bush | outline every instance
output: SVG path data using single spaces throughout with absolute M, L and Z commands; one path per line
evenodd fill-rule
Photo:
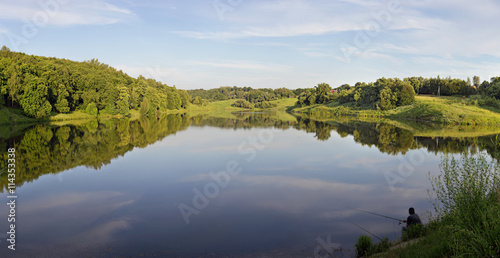
M 255 103 L 255 108 L 260 108 L 265 109 L 275 107 L 278 105 L 275 103 L 271 103 L 267 101 L 262 101 L 264 102 L 259 102 Z
M 498 100 L 492 97 L 486 97 L 482 99 L 478 101 L 478 102 L 480 106 L 484 106 L 498 108 L 500 109 L 500 100 Z
M 371 238 L 365 235 L 361 235 L 355 245 L 356 249 L 357 257 L 367 256 L 372 248 L 372 243 Z
M 90 115 L 96 117 L 98 114 L 98 110 L 96 104 L 93 102 L 92 102 L 88 104 L 86 108 L 85 112 Z
M 498 162 L 488 162 L 483 155 L 471 156 L 463 153 L 460 163 L 453 157 L 444 157 L 440 165 L 442 173 L 436 177 L 430 177 L 433 189 L 436 195 L 433 203 L 439 219 L 442 223 L 442 228 L 451 231 L 447 236 L 451 251 L 449 255 L 458 256 L 469 255 L 481 257 L 492 257 L 500 255 L 500 168 Z
M 389 250 L 390 246 L 389 240 L 388 238 L 384 238 L 378 243 L 373 245 L 372 249 L 370 253 L 371 254 L 385 252 L 388 250 Z
M 233 104 L 231 105 L 234 107 L 240 107 L 244 108 L 253 109 L 254 107 L 255 106 L 251 103 L 245 100 L 238 100 Z

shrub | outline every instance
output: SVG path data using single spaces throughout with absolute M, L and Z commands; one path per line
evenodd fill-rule
M 492 97 L 486 97 L 478 101 L 480 106 L 485 106 L 497 108 L 500 108 L 500 100 L 498 100 Z
M 389 250 L 390 247 L 389 240 L 388 238 L 383 238 L 380 242 L 373 245 L 370 254 L 385 252 L 385 251 Z
M 96 117 L 98 114 L 98 110 L 96 104 L 93 102 L 92 102 L 88 104 L 86 108 L 85 112 L 90 115 Z
M 489 162 L 480 153 L 477 157 L 463 154 L 460 162 L 453 157 L 444 157 L 440 165 L 442 173 L 436 177 L 430 177 L 433 190 L 436 195 L 433 204 L 444 229 L 449 229 L 451 233 L 447 235 L 451 248 L 451 254 L 456 256 L 469 255 L 485 257 L 492 257 L 500 255 L 500 242 L 499 238 L 500 228 L 500 168 L 498 162 Z
M 421 237 L 425 235 L 427 230 L 425 226 L 421 224 L 417 224 L 411 226 L 406 230 L 402 232 L 402 235 L 401 240 L 403 241 L 407 241 L 412 239 Z
M 244 108 L 253 109 L 254 107 L 255 106 L 251 103 L 245 100 L 238 100 L 233 104 L 231 105 L 234 107 L 240 107 Z
M 360 257 L 368 255 L 372 248 L 372 243 L 371 238 L 365 235 L 361 235 L 355 245 L 356 249 L 357 257 Z

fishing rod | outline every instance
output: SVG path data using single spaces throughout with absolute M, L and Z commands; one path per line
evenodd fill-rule
M 348 220 L 348 221 L 361 229 L 366 232 L 373 236 L 382 241 L 382 239 L 374 234 L 370 232 L 362 227 L 355 223 L 350 220 Z
M 400 223 L 404 221 L 396 218 L 395 218 L 380 214 L 379 214 L 372 212 L 362 210 L 354 208 L 349 208 L 351 209 L 370 214 L 382 217 L 394 220 L 401 222 Z

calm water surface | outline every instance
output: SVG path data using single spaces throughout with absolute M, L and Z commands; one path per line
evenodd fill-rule
M 16 147 L 17 176 L 16 251 L 8 251 L 4 233 L 0 241 L 0 256 L 13 257 L 40 255 L 51 257 L 92 256 L 225 257 L 325 257 L 327 250 L 334 251 L 333 257 L 350 257 L 354 255 L 354 243 L 366 230 L 376 236 L 394 240 L 401 236 L 398 222 L 357 211 L 352 207 L 405 220 L 409 206 L 413 206 L 424 221 L 428 219 L 427 212 L 433 210 L 426 191 L 430 186 L 427 173 L 437 174 L 442 155 L 454 155 L 464 150 L 487 153 L 495 158 L 499 157 L 498 135 L 468 138 L 420 137 L 406 129 L 382 123 L 350 122 L 320 122 L 288 115 L 280 117 L 268 114 L 239 114 L 226 118 L 201 116 L 193 117 L 173 115 L 156 120 L 91 122 L 77 126 L 58 126 L 38 125 L 33 127 L 4 129 L 0 144 L 4 155 L 7 148 Z M 0 205 L 0 232 L 7 232 L 8 206 Z M 2 200 L 7 200 L 7 176 L 2 174 Z M 2 164 L 5 169 L 6 159 L 3 155 Z

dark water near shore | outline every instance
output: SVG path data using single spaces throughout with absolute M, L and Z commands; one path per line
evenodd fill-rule
M 333 121 L 323 122 L 282 114 L 233 114 L 223 117 L 172 115 L 156 119 L 109 121 L 60 126 L 38 125 L 21 129 L 4 128 L 0 130 L 2 200 L 7 201 L 6 149 L 16 148 L 17 189 L 16 222 L 16 251 L 8 250 L 6 241 L 8 205 L 0 205 L 0 251 L 1 257 L 44 256 L 50 257 L 85 256 L 232 257 L 324 257 L 326 250 L 333 251 L 335 257 L 350 257 L 355 254 L 353 245 L 359 236 L 366 233 L 354 223 L 376 235 L 394 240 L 400 236 L 400 226 L 397 222 L 357 211 L 351 208 L 361 209 L 403 219 L 407 216 L 408 207 L 413 206 L 424 221 L 428 219 L 427 212 L 433 210 L 426 191 L 430 186 L 427 174 L 438 175 L 440 158 L 444 155 L 456 155 L 461 152 L 482 152 L 496 159 L 500 157 L 498 135 L 463 137 L 430 137 L 404 126 L 371 122 Z

